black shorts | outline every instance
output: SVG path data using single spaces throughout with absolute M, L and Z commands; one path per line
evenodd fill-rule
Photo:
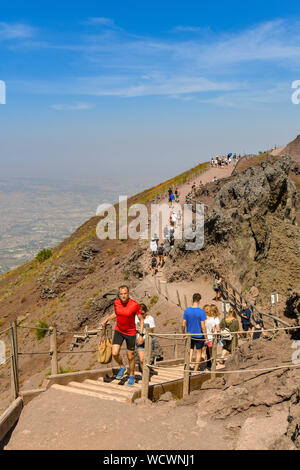
M 251 325 L 249 324 L 242 323 L 242 327 L 244 331 L 249 331 L 247 330 L 251 329 Z
M 136 335 L 131 336 L 123 334 L 116 330 L 115 330 L 112 344 L 114 345 L 115 344 L 122 346 L 124 339 L 126 342 L 127 350 L 133 351 L 135 350 L 136 340 Z
M 205 345 L 205 341 L 206 340 L 202 339 L 191 338 L 191 349 L 195 349 L 194 348 L 195 345 L 197 350 L 198 350 L 202 349 Z

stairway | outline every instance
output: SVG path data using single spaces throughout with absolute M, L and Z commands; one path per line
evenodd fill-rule
M 122 402 L 133 402 L 134 398 L 135 392 L 140 392 L 142 387 L 141 380 L 135 383 L 134 386 L 130 387 L 125 383 L 123 386 L 119 385 L 117 380 L 108 383 L 103 381 L 103 377 L 98 378 L 100 379 L 94 380 L 87 379 L 82 382 L 71 381 L 66 385 L 52 384 L 51 389 L 98 398 L 105 400 L 112 400 Z M 157 370 L 158 375 L 153 375 L 150 380 L 150 387 L 153 385 L 162 384 L 183 378 L 183 370 L 182 372 L 183 364 L 175 366 L 171 366 L 165 369 L 163 368 Z

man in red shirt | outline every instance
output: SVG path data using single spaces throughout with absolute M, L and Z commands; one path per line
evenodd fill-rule
M 129 298 L 129 288 L 124 285 L 119 287 L 119 298 L 114 301 L 114 306 L 115 312 L 102 322 L 102 328 L 111 320 L 116 319 L 115 333 L 114 333 L 112 349 L 112 355 L 120 367 L 116 378 L 121 379 L 126 374 L 127 369 L 124 365 L 120 350 L 124 340 L 126 341 L 127 349 L 127 355 L 129 363 L 129 373 L 128 386 L 134 386 L 134 376 L 135 364 L 134 353 L 136 341 L 136 329 L 135 316 L 138 316 L 140 324 L 140 328 L 138 340 L 138 344 L 143 344 L 144 340 L 143 338 L 144 322 L 140 306 L 137 302 Z

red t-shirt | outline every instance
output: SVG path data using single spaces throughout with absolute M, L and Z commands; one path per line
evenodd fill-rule
M 130 298 L 124 306 L 120 299 L 116 299 L 114 302 L 114 306 L 115 312 L 117 316 L 116 323 L 116 330 L 123 334 L 130 336 L 136 335 L 136 329 L 135 316 L 141 313 L 141 309 L 139 304 L 135 301 Z

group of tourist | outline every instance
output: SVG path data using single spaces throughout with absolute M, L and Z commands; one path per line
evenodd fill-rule
M 215 167 L 222 168 L 228 165 L 233 162 L 234 163 L 236 163 L 241 157 L 240 153 L 238 156 L 236 153 L 232 154 L 233 153 L 229 153 L 226 155 L 215 155 L 217 156 L 211 158 L 211 167 Z
M 174 194 L 172 188 L 169 188 L 168 191 L 168 200 L 171 205 L 172 205 L 175 200 L 178 204 L 179 203 L 179 199 L 180 193 L 178 188 L 175 189 Z
M 159 238 L 156 234 L 152 237 L 150 242 L 151 262 L 151 271 L 153 276 L 157 273 L 158 269 L 163 267 L 165 263 L 165 259 L 169 254 L 171 248 L 174 244 L 175 238 L 175 231 L 177 224 L 181 222 L 182 214 L 180 206 L 176 208 L 171 208 L 169 219 L 170 228 L 167 226 L 165 226 L 163 232 L 164 240 L 160 242 Z
M 220 313 L 218 307 L 214 304 L 207 304 L 200 308 L 201 294 L 196 292 L 192 298 L 192 305 L 184 310 L 182 325 L 182 332 L 191 334 L 190 359 L 191 371 L 196 372 L 201 368 L 208 371 L 211 367 L 213 358 L 213 338 L 217 334 L 217 341 L 223 351 L 215 367 L 222 368 L 227 358 L 237 348 L 239 337 L 251 330 L 251 336 L 253 340 L 266 335 L 260 319 L 254 319 L 254 325 L 251 324 L 252 313 L 245 303 L 240 314 L 243 332 L 241 334 L 237 313 L 231 306 L 226 315 L 220 321 Z M 135 363 L 134 352 L 137 351 L 141 372 L 143 368 L 146 330 L 153 333 L 155 326 L 154 318 L 149 313 L 145 304 L 140 304 L 129 297 L 129 287 L 124 285 L 119 287 L 119 297 L 114 302 L 114 313 L 104 320 L 101 325 L 103 329 L 110 320 L 116 319 L 116 325 L 113 339 L 112 352 L 114 358 L 120 367 L 116 378 L 121 379 L 128 374 L 128 385 L 133 386 L 135 382 Z M 120 349 L 124 341 L 126 341 L 129 368 L 126 367 L 120 354 Z M 222 286 L 222 276 L 217 276 L 214 281 L 220 281 L 214 285 L 223 293 Z M 152 338 L 152 351 L 155 343 Z

